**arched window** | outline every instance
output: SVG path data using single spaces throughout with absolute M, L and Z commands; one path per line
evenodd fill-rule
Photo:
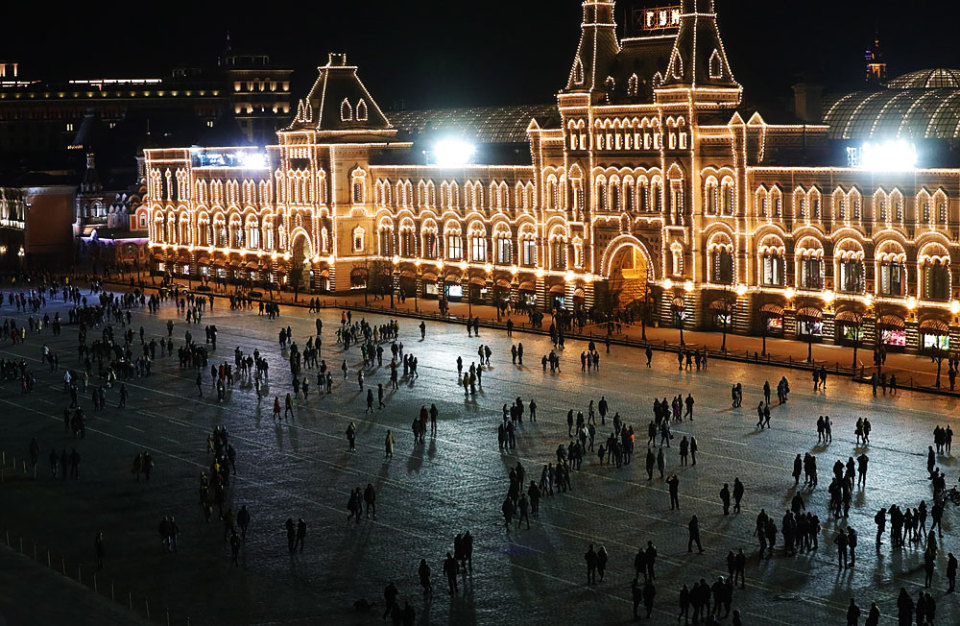
M 341 121 L 353 121 L 353 110 L 351 105 L 345 97 L 341 104 Z
M 681 244 L 675 241 L 671 246 L 671 268 L 673 276 L 682 276 L 684 272 L 683 253 L 683 248 Z
M 597 178 L 596 187 L 596 211 L 608 211 L 607 192 L 607 186 L 605 178 L 601 176 Z
M 269 251 L 274 249 L 274 231 L 273 218 L 270 214 L 263 218 L 263 224 L 262 228 L 263 232 L 263 249 Z
M 392 257 L 394 254 L 394 231 L 391 225 L 382 224 L 379 229 L 379 255 L 385 257 Z
M 470 233 L 470 239 L 471 261 L 478 263 L 487 263 L 487 243 L 486 234 L 482 227 L 472 226 Z
M 950 299 L 950 273 L 948 265 L 938 260 L 924 265 L 923 270 L 925 293 L 925 299 L 933 301 L 945 302 Z
M 611 179 L 609 187 L 609 209 L 612 211 L 617 212 L 621 210 L 620 195 L 620 188 L 618 179 L 615 177 Z
M 256 217 L 252 216 L 248 216 L 246 223 L 246 232 L 247 248 L 252 249 L 257 249 L 260 245 L 260 238 L 259 236 L 260 232 Z
M 923 224 L 930 224 L 931 222 L 930 198 L 926 191 L 921 191 L 917 196 L 916 205 L 917 203 L 917 213 L 920 219 Z
M 513 243 L 509 227 L 501 223 L 496 228 L 494 234 L 496 249 L 496 263 L 500 265 L 509 265 L 513 263 Z
M 817 188 L 812 188 L 809 193 L 808 197 L 809 201 L 810 215 L 812 219 L 818 221 L 822 219 L 822 215 L 821 194 Z
M 365 172 L 359 169 L 354 171 L 352 178 L 352 201 L 354 205 L 361 205 L 365 203 Z
M 521 252 L 520 263 L 525 267 L 534 267 L 537 263 L 537 240 L 535 228 L 529 224 L 521 228 L 520 237 Z
M 889 213 L 886 193 L 882 190 L 878 190 L 874 196 L 874 212 L 878 223 L 883 224 L 889 223 Z
M 722 58 L 717 49 L 714 49 L 710 57 L 709 64 L 709 70 L 710 78 L 717 79 L 723 78 L 724 72 Z
M 424 258 L 431 259 L 437 259 L 439 255 L 439 239 L 436 224 L 432 224 L 429 226 L 423 226 L 423 243 L 422 254 Z
M 446 242 L 446 258 L 449 260 L 459 260 L 463 258 L 463 250 L 462 233 L 459 226 L 450 225 L 445 228 Z
M 934 197 L 934 203 L 936 210 L 936 220 L 938 225 L 945 226 L 948 224 L 948 204 L 946 196 L 942 190 L 938 190 Z
M 367 121 L 368 117 L 368 113 L 367 106 L 364 100 L 360 99 L 357 104 L 356 109 L 356 121 Z
M 578 57 L 576 60 L 574 65 L 573 78 L 574 83 L 581 86 L 584 82 L 584 68 L 581 59 Z
M 363 227 L 357 226 L 352 232 L 353 251 L 357 253 L 362 253 L 365 248 L 365 231 Z
M 798 221 L 806 221 L 808 217 L 807 202 L 806 194 L 802 188 L 797 188 L 794 192 L 793 196 L 794 208 L 794 212 L 795 216 Z
M 579 238 L 575 238 L 572 243 L 573 255 L 573 264 L 575 268 L 582 268 L 584 264 L 583 241 Z
M 707 215 L 715 215 L 719 204 L 717 180 L 711 177 L 706 180 L 704 191 L 704 197 L 703 201 L 704 205 L 704 213 Z
M 198 226 L 198 232 L 197 245 L 204 246 L 211 245 L 210 240 L 210 235 L 209 218 L 206 214 L 202 214 L 198 219 L 197 228 Z
M 895 190 L 891 195 L 891 199 L 893 218 L 896 223 L 902 225 L 904 220 L 904 206 L 903 197 L 899 190 Z
M 736 204 L 736 196 L 734 180 L 728 177 L 722 181 L 721 206 L 720 211 L 722 215 L 731 216 L 735 214 Z
M 661 212 L 662 190 L 662 183 L 659 177 L 655 177 L 651 183 L 650 196 L 650 211 L 656 213 Z
M 712 261 L 712 282 L 719 284 L 733 284 L 733 258 L 729 248 L 723 247 L 713 251 L 711 255 Z
M 835 219 L 839 221 L 847 221 L 846 196 L 841 190 L 837 190 L 834 194 L 834 205 Z
M 761 186 L 757 190 L 755 195 L 756 211 L 758 217 L 763 218 L 769 218 L 768 197 L 768 193 L 765 187 Z
M 774 187 L 770 194 L 770 201 L 774 219 L 781 220 L 783 216 L 783 208 L 782 193 L 778 187 Z

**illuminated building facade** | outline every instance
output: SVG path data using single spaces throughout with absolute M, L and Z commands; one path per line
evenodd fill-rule
M 342 292 L 363 285 L 385 265 L 397 290 L 489 301 L 505 298 L 542 308 L 632 307 L 663 324 L 835 341 L 883 342 L 892 348 L 947 347 L 958 338 L 956 268 L 960 230 L 960 169 L 918 169 L 911 163 L 888 163 L 882 148 L 850 154 L 861 163 L 837 165 L 828 124 L 773 124 L 742 105 L 742 89 L 730 68 L 718 28 L 713 0 L 685 0 L 675 6 L 653 7 L 638 16 L 640 35 L 618 38 L 613 0 L 583 1 L 582 38 L 552 118 L 533 117 L 526 126 L 531 165 L 392 165 L 410 146 L 373 100 L 343 55 L 332 55 L 291 123 L 265 151 L 200 149 L 152 150 L 146 152 L 150 237 L 158 271 L 276 283 Z

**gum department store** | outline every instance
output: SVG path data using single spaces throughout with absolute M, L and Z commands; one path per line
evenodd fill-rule
M 504 300 L 540 308 L 638 307 L 659 324 L 840 342 L 856 339 L 909 350 L 960 345 L 960 296 L 953 270 L 960 254 L 960 169 L 877 170 L 835 158 L 837 140 L 879 137 L 887 130 L 894 137 L 952 139 L 960 127 L 960 73 L 937 69 L 905 75 L 873 90 L 845 95 L 811 123 L 773 124 L 742 105 L 742 93 L 723 49 L 713 0 L 683 0 L 682 5 L 644 10 L 638 35 L 618 37 L 613 0 L 583 1 L 582 37 L 567 80 L 549 114 L 530 114 L 524 122 L 530 166 L 394 164 L 415 161 L 413 146 L 379 108 L 344 55 L 332 54 L 292 121 L 266 149 L 167 149 L 146 151 L 150 237 L 156 270 L 175 277 L 216 277 L 342 293 L 365 286 L 372 270 L 389 272 L 394 288 L 412 296 Z

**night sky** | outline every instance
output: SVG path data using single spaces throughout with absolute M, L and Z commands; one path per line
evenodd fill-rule
M 488 2 L 453 0 L 340 1 L 316 0 L 305 2 L 121 2 L 75 3 L 70 11 L 51 11 L 51 2 L 21 2 L 0 17 L 0 58 L 20 60 L 24 78 L 69 78 L 165 76 L 173 66 L 215 62 L 229 30 L 236 50 L 263 51 L 297 71 L 296 82 L 304 90 L 315 76 L 315 66 L 325 62 L 328 50 L 345 51 L 360 68 L 360 75 L 384 108 L 548 102 L 565 82 L 579 37 L 580 0 L 524 0 Z M 717 0 L 721 30 L 735 75 L 746 88 L 749 101 L 771 103 L 790 97 L 789 86 L 802 75 L 838 90 L 856 89 L 863 81 L 863 54 L 878 24 L 891 76 L 923 67 L 960 67 L 960 46 L 955 45 L 960 3 L 944 0 L 891 1 L 887 0 Z M 618 2 L 621 24 L 623 12 L 632 2 Z

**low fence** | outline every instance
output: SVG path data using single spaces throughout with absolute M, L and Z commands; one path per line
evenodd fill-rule
M 97 568 L 93 560 L 85 563 L 35 539 L 5 528 L 0 531 L 0 539 L 10 549 L 85 587 L 90 591 L 128 611 L 137 618 L 153 624 L 191 626 L 191 618 L 186 616 L 173 616 L 165 604 L 116 580 Z M 30 465 L 29 459 L 9 455 L 6 451 L 0 451 L 0 481 L 36 480 L 36 468 Z M 93 550 L 92 537 L 89 546 Z

